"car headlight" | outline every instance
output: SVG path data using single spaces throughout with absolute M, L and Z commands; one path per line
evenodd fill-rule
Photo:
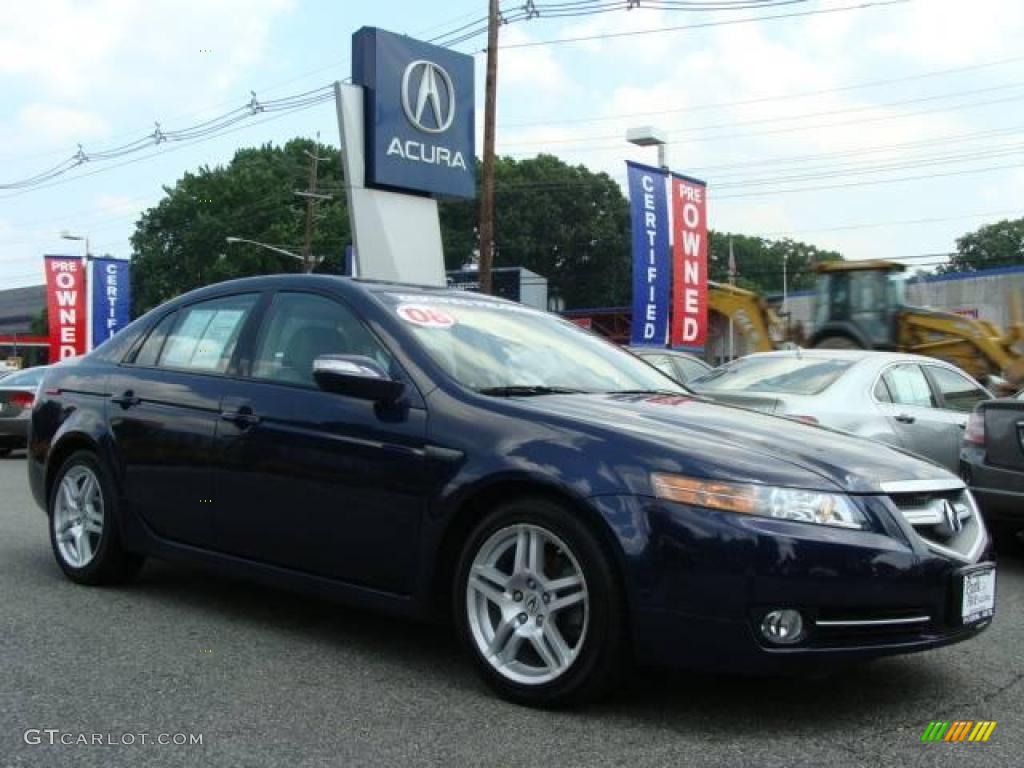
M 867 528 L 867 521 L 861 511 L 844 495 L 790 488 L 734 483 L 662 473 L 653 473 L 651 477 L 654 493 L 658 498 L 707 508 L 782 519 L 857 529 Z

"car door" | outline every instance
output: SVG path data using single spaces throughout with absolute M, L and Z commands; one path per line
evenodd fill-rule
M 110 376 L 109 391 L 113 393 L 107 407 L 124 502 L 160 537 L 205 548 L 213 545 L 212 504 L 212 465 L 215 428 L 218 422 L 221 382 L 229 367 L 240 334 L 256 302 L 257 294 L 245 294 L 198 302 L 168 314 L 159 321 L 134 353 Z
M 937 399 L 921 366 L 915 363 L 902 363 L 890 367 L 883 372 L 880 386 L 876 385 L 875 396 L 884 415 L 904 448 L 955 470 L 956 460 L 951 463 L 948 448 L 948 436 L 950 425 L 937 408 Z
M 317 356 L 332 353 L 370 355 L 395 377 L 403 377 L 386 350 L 352 311 L 330 296 L 303 292 L 280 292 L 275 296 L 254 344 L 247 380 L 228 382 L 218 423 L 214 510 L 221 549 L 231 554 L 394 592 L 410 592 L 417 563 L 420 525 L 427 493 L 424 452 L 427 413 L 418 405 L 383 407 L 367 400 L 321 391 L 312 380 L 312 363 Z
M 942 420 L 947 426 L 944 437 L 945 444 L 943 448 L 946 458 L 942 463 L 958 469 L 960 446 L 968 418 L 977 403 L 992 398 L 991 394 L 968 376 L 956 370 L 940 365 L 924 364 L 923 369 L 928 377 L 936 394 L 938 404 L 936 417 Z

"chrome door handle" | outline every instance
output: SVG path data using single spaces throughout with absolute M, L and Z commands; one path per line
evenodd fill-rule
M 260 419 L 250 411 L 246 410 L 240 410 L 238 411 L 223 411 L 220 415 L 221 420 L 233 423 L 241 429 L 246 429 L 259 423 Z

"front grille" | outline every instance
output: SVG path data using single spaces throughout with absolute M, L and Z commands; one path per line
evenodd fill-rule
M 981 517 L 973 498 L 962 482 L 951 480 L 925 484 L 919 481 L 898 482 L 883 484 L 883 489 L 896 509 L 930 549 L 965 562 L 975 562 L 982 550 L 987 537 Z

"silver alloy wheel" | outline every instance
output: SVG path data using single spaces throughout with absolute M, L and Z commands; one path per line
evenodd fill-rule
M 93 560 L 103 531 L 104 519 L 103 497 L 98 478 L 90 467 L 83 465 L 78 465 L 71 468 L 61 480 L 56 492 L 52 524 L 60 557 L 69 565 L 81 569 Z
M 466 588 L 466 604 L 469 627 L 477 649 L 499 674 L 516 683 L 534 685 L 548 683 L 565 673 L 576 659 L 585 641 L 589 616 L 589 600 L 586 580 L 577 559 L 563 541 L 550 531 L 534 524 L 518 524 L 498 530 L 480 547 L 471 565 Z

